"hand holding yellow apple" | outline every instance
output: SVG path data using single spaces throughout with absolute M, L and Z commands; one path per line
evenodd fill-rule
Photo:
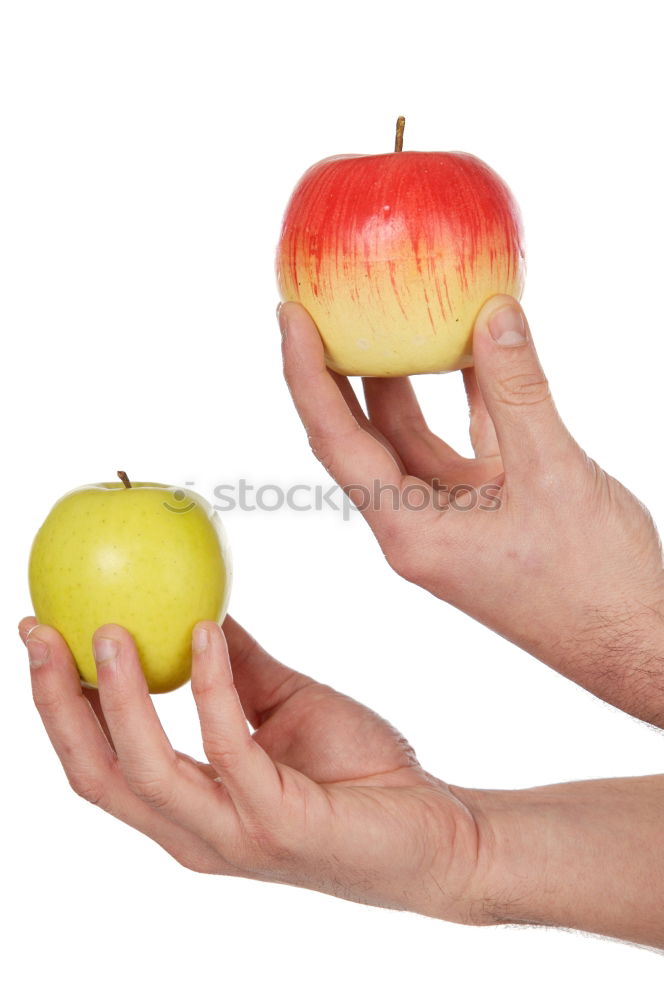
M 193 491 L 155 483 L 131 483 L 124 473 L 118 473 L 120 481 L 84 486 L 65 495 L 54 506 L 35 537 L 29 561 L 29 581 L 34 610 L 40 623 L 54 626 L 67 641 L 84 682 L 95 686 L 97 678 L 91 643 L 93 632 L 109 621 L 126 627 L 135 639 L 151 693 L 171 691 L 188 681 L 191 673 L 191 633 L 198 620 L 222 621 L 228 604 L 231 582 L 230 552 L 219 516 L 203 498 Z

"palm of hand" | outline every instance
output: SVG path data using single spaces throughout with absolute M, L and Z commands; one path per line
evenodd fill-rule
M 253 738 L 277 766 L 283 791 L 282 815 L 274 817 L 277 839 L 282 822 L 292 849 L 279 851 L 284 880 L 291 881 L 297 868 L 299 883 L 354 898 L 392 906 L 391 885 L 411 885 L 411 904 L 422 911 L 432 899 L 431 908 L 440 911 L 440 889 L 432 872 L 452 864 L 449 847 L 460 827 L 467 835 L 456 840 L 465 849 L 472 825 L 468 811 L 443 782 L 436 780 L 421 768 L 410 745 L 390 724 L 366 707 L 327 686 L 284 667 L 247 638 L 233 621 L 225 626 L 234 667 L 235 682 L 246 715 L 255 727 Z M 365 861 L 361 884 L 348 882 L 348 871 L 360 870 L 361 858 L 372 858 L 370 876 Z
M 477 833 L 472 815 L 446 785 L 424 772 L 404 738 L 372 711 L 336 691 L 286 667 L 267 654 L 238 624 L 228 617 L 224 626 L 228 649 L 217 624 L 204 623 L 210 639 L 204 651 L 195 651 L 192 684 L 208 763 L 200 762 L 172 748 L 156 714 L 131 636 L 116 624 L 99 630 L 118 647 L 114 666 L 97 659 L 99 690 L 83 689 L 67 644 L 55 630 L 27 618 L 20 624 L 23 638 L 34 635 L 50 647 L 49 663 L 32 673 L 34 699 L 72 787 L 85 798 L 150 836 L 183 864 L 198 871 L 285 882 L 376 904 L 466 919 L 467 905 L 462 903 L 477 854 Z
M 253 737 L 278 766 L 285 794 L 283 802 L 290 837 L 296 836 L 298 883 L 360 901 L 394 907 L 394 885 L 409 885 L 409 894 L 402 906 L 440 913 L 442 890 L 436 872 L 449 883 L 453 866 L 464 867 L 470 857 L 471 820 L 465 807 L 444 784 L 422 770 L 410 745 L 392 726 L 368 708 L 326 686 L 295 674 L 287 685 L 293 687 L 275 707 L 262 715 Z M 456 838 L 460 857 L 451 857 L 451 846 Z M 285 881 L 296 880 L 285 870 Z M 460 828 L 466 836 L 454 838 Z
M 333 784 L 357 780 L 366 781 L 398 774 L 408 781 L 414 781 L 420 769 L 412 749 L 401 735 L 377 715 L 362 705 L 324 685 L 301 677 L 301 684 L 272 709 L 264 714 L 253 736 L 273 760 L 298 771 L 317 783 Z

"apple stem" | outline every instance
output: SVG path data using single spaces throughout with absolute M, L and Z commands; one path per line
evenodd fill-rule
M 132 488 L 132 485 L 125 471 L 117 471 L 117 475 L 123 484 L 127 489 Z
M 405 125 L 405 116 L 399 116 L 396 123 L 395 152 L 399 153 L 403 151 L 403 140 Z

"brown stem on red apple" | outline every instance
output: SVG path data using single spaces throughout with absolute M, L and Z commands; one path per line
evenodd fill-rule
M 395 148 L 395 152 L 399 153 L 403 151 L 403 140 L 405 125 L 405 116 L 399 116 L 397 120 L 396 129 Z
M 117 471 L 117 475 L 123 484 L 127 489 L 132 488 L 132 485 L 125 471 Z

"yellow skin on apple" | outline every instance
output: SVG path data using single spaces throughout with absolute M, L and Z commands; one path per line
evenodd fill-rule
M 492 169 L 471 154 L 401 152 L 392 154 L 332 157 L 312 166 L 298 183 L 286 210 L 277 253 L 277 277 L 282 300 L 302 303 L 316 323 L 324 345 L 326 365 L 339 374 L 389 377 L 463 369 L 472 365 L 472 330 L 479 311 L 490 297 L 504 293 L 519 299 L 524 286 L 525 262 L 520 211 L 508 187 Z
M 68 643 L 84 682 L 96 687 L 97 677 L 91 642 L 95 629 L 110 622 L 126 627 L 136 641 L 150 692 L 156 693 L 174 690 L 189 680 L 191 673 L 191 635 L 194 624 L 201 620 L 222 621 L 227 608 L 231 582 L 230 554 L 219 517 L 205 500 L 193 491 L 150 483 L 135 483 L 128 489 L 120 482 L 89 485 L 68 493 L 55 504 L 35 538 L 30 555 L 29 582 L 34 609 L 39 622 L 55 627 Z
M 373 265 L 372 280 L 357 281 L 355 297 L 338 294 L 334 287 L 328 296 L 314 294 L 311 286 L 303 282 L 297 288 L 285 278 L 281 290 L 284 301 L 299 301 L 315 320 L 325 345 L 327 366 L 340 374 L 391 377 L 416 374 L 449 372 L 469 367 L 473 365 L 471 331 L 482 306 L 498 289 L 517 298 L 522 294 L 523 277 L 496 277 L 486 262 L 481 262 L 476 269 L 471 287 L 464 287 L 458 274 L 450 267 L 448 283 L 450 308 L 445 311 L 433 295 L 427 302 L 422 292 L 423 286 L 435 287 L 437 272 L 443 268 L 438 260 L 430 257 L 417 265 L 411 260 L 380 262 Z M 399 277 L 399 296 L 393 290 L 393 275 L 396 271 Z

